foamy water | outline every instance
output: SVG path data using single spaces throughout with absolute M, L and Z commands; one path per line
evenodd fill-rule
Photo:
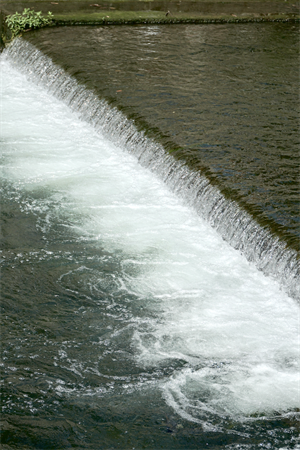
M 266 277 L 234 250 L 206 223 L 165 187 L 159 179 L 138 164 L 135 158 L 96 132 L 65 105 L 40 88 L 32 84 L 1 56 L 1 177 L 9 186 L 10 196 L 21 199 L 20 208 L 37 216 L 37 226 L 48 240 L 52 227 L 57 226 L 73 229 L 82 248 L 87 240 L 94 240 L 94 246 L 127 256 L 122 262 L 122 272 L 118 282 L 123 292 L 133 293 L 150 316 L 142 319 L 148 325 L 143 331 L 139 317 L 133 322 L 134 332 L 132 342 L 136 364 L 147 369 L 175 360 L 181 362 L 173 374 L 154 383 L 153 390 L 159 390 L 167 403 L 183 418 L 217 428 L 214 417 L 231 417 L 243 421 L 256 414 L 279 414 L 300 407 L 299 344 L 300 317 L 298 304 L 281 291 L 276 281 Z M 97 276 L 94 271 L 90 284 L 97 285 Z

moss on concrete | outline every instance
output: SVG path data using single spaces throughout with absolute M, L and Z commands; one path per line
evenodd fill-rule
M 104 0 L 76 0 L 4 0 L 0 5 L 0 47 L 10 36 L 5 23 L 6 15 L 22 12 L 25 8 L 29 7 L 44 13 L 51 11 L 54 16 L 53 25 L 113 25 L 146 23 L 151 24 L 192 23 L 241 23 L 250 22 L 285 21 L 300 22 L 299 0 L 250 0 L 246 1 L 236 0 L 119 0 L 108 1 Z
M 56 23 L 66 22 L 79 23 L 123 23 L 127 22 L 130 23 L 134 23 L 138 21 L 151 20 L 155 20 L 157 21 L 166 18 L 165 13 L 158 11 L 121 11 L 103 10 L 100 12 L 96 12 L 88 14 L 86 13 L 76 13 L 72 12 L 63 14 L 55 14 L 55 19 Z
M 72 12 L 63 14 L 55 14 L 54 18 L 57 25 L 96 24 L 125 24 L 148 23 L 211 23 L 250 22 L 273 21 L 282 21 L 295 19 L 298 17 L 288 15 L 281 13 L 256 14 L 244 13 L 238 15 L 234 14 L 220 14 L 206 13 L 201 15 L 194 12 L 189 13 L 181 12 L 167 14 L 165 11 L 114 11 L 106 9 L 99 12 L 95 12 L 91 14 L 81 13 L 76 13 Z

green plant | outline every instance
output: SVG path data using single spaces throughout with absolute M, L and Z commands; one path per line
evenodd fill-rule
M 21 14 L 17 12 L 15 14 L 7 16 L 6 23 L 8 27 L 12 34 L 12 38 L 16 37 L 21 33 L 27 30 L 39 28 L 48 25 L 52 23 L 53 16 L 51 12 L 48 12 L 47 16 L 43 16 L 41 12 L 36 12 L 29 8 L 25 8 Z

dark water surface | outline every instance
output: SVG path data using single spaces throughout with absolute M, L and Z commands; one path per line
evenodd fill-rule
M 298 27 L 290 24 L 246 24 L 240 25 L 197 25 L 73 28 L 45 29 L 27 38 L 80 81 L 125 110 L 126 114 L 140 119 L 141 127 L 151 128 L 156 139 L 160 139 L 166 147 L 177 148 L 177 156 L 189 161 L 190 166 L 198 167 L 230 198 L 235 199 L 263 225 L 270 228 L 293 248 L 299 250 L 300 241 L 299 212 L 299 63 Z
M 282 450 L 299 449 L 300 392 L 299 387 L 299 303 L 282 290 L 274 277 L 267 277 L 233 248 L 180 198 L 171 192 L 157 176 L 139 164 L 121 139 L 109 139 L 100 120 L 97 128 L 63 100 L 66 90 L 92 107 L 84 93 L 42 55 L 21 40 L 0 56 L 1 116 L 1 254 L 1 448 L 18 450 L 37 449 L 203 449 Z M 84 28 L 43 30 L 29 38 L 79 80 L 122 107 L 170 149 L 180 145 L 182 155 L 206 172 L 227 194 L 237 198 L 295 248 L 297 232 L 297 154 L 296 31 L 291 25 L 207 26 Z M 110 118 L 117 113 L 104 106 L 96 111 Z M 127 122 L 118 119 L 115 133 L 120 135 Z M 271 251 L 266 257 L 269 266 L 273 263 Z M 136 137 L 136 148 L 143 143 L 142 137 Z

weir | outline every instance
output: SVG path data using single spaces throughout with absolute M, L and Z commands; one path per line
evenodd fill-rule
M 3 433 L 0 442 L 14 449 L 78 447 L 84 449 L 108 448 L 199 449 L 296 449 L 299 444 L 299 314 L 296 254 L 261 227 L 233 201 L 229 201 L 199 172 L 194 172 L 137 129 L 134 123 L 67 74 L 33 46 L 18 39 L 0 56 L 1 114 L 1 305 L 3 312 L 1 377 L 3 381 Z
M 242 210 L 236 203 L 225 198 L 199 171 L 195 172 L 182 162 L 177 160 L 160 145 L 150 139 L 142 132 L 137 130 L 132 120 L 128 120 L 120 111 L 108 105 L 106 101 L 100 99 L 57 66 L 52 63 L 51 59 L 38 50 L 31 44 L 21 39 L 16 39 L 6 51 L 7 57 L 16 63 L 29 79 L 44 87 L 59 99 L 63 100 L 70 108 L 80 114 L 81 119 L 93 125 L 96 131 L 103 133 L 114 142 L 123 147 L 137 158 L 141 165 L 149 169 L 160 177 L 172 191 L 185 200 L 187 204 L 196 210 L 198 214 L 210 223 L 231 246 L 241 253 L 260 270 L 266 275 L 278 280 L 287 292 L 296 299 L 300 300 L 300 262 L 296 251 L 287 248 L 284 242 L 273 236 L 268 230 L 258 225 L 248 213 Z

